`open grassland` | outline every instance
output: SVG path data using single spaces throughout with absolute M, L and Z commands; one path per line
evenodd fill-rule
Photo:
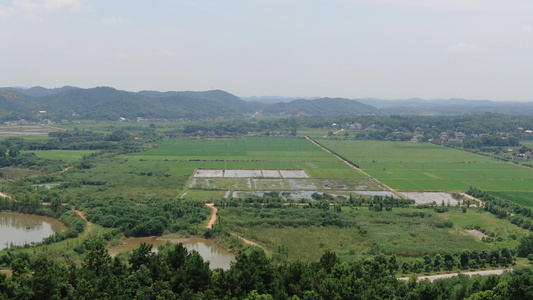
M 384 211 L 380 212 L 372 211 L 365 207 L 353 208 L 343 207 L 341 212 L 328 211 L 324 212 L 320 209 L 297 206 L 278 208 L 266 208 L 247 206 L 219 208 L 220 225 L 225 226 L 249 239 L 257 242 L 275 254 L 280 249 L 286 249 L 288 260 L 316 260 L 325 249 L 334 251 L 342 257 L 351 258 L 372 254 L 393 254 L 403 257 L 417 257 L 440 254 L 447 252 L 456 253 L 464 249 L 481 251 L 517 245 L 517 241 L 509 236 L 514 236 L 518 239 L 528 232 L 504 220 L 500 220 L 485 212 L 469 209 L 467 213 L 462 213 L 460 209 L 450 208 L 450 213 L 438 214 L 431 209 L 395 208 L 391 212 Z M 501 242 L 484 242 L 466 232 L 465 225 L 477 225 L 494 233 L 496 238 L 502 236 Z M 452 223 L 446 221 L 451 219 Z
M 207 202 L 212 202 L 216 200 L 219 200 L 225 197 L 226 193 L 225 191 L 197 190 L 189 190 L 180 198 L 188 200 L 195 200 Z
M 484 231 L 494 240 L 490 243 L 497 248 L 505 247 L 512 249 L 518 245 L 521 237 L 529 235 L 530 231 L 517 226 L 504 219 L 499 219 L 480 208 L 470 208 L 464 213 L 458 209 L 451 210 L 441 215 L 444 218 L 453 222 L 454 226 L 459 229 L 473 227 L 477 226 Z
M 533 191 L 533 170 L 495 160 L 484 156 L 431 144 L 424 143 L 365 141 L 319 140 L 323 145 L 327 147 L 359 165 L 361 169 L 394 189 L 410 191 L 464 191 L 471 186 L 490 191 Z
M 135 165 L 124 164 L 122 160 L 114 158 L 108 158 L 94 165 L 89 169 L 75 170 L 64 173 L 66 184 L 73 195 L 80 194 L 95 197 L 118 197 L 138 199 L 144 199 L 152 197 L 158 197 L 173 198 L 178 196 L 185 185 L 186 181 L 186 177 L 180 176 L 179 177 L 168 174 L 169 168 L 163 164 Z
M 23 151 L 29 153 L 34 153 L 37 157 L 41 158 L 50 159 L 72 161 L 80 159 L 84 156 L 92 154 L 98 152 L 93 150 L 34 150 L 32 151 Z

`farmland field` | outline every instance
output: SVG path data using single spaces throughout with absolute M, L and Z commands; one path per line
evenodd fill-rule
M 125 160 L 127 166 L 148 167 L 154 165 L 167 168 L 167 174 L 172 176 L 195 175 L 187 186 L 192 189 L 208 191 L 213 190 L 221 191 L 282 190 L 316 190 L 325 189 L 382 190 L 383 188 L 363 173 L 352 168 L 306 139 L 300 138 L 249 137 L 242 139 L 178 139 L 161 141 L 156 148 L 146 152 L 122 155 L 118 158 Z M 260 174 L 271 174 L 273 178 L 279 178 L 272 181 L 258 181 L 252 178 L 267 177 Z M 188 198 L 195 193 L 185 196 Z
M 512 201 L 521 205 L 527 206 L 529 207 L 533 207 L 533 192 L 490 192 L 490 194 L 499 198 L 507 200 Z
M 471 186 L 490 191 L 533 191 L 533 170 L 499 161 L 480 155 L 426 143 L 367 141 L 318 140 L 321 144 L 359 165 L 362 170 L 373 176 L 392 188 L 407 191 L 465 191 Z

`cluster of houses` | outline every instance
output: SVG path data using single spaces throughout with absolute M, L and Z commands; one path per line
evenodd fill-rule
M 362 124 L 355 122 L 357 123 L 346 123 L 342 124 L 332 123 L 331 127 L 333 128 L 349 130 L 363 130 L 364 126 L 363 128 Z M 374 129 L 376 129 L 377 125 L 373 124 L 369 126 L 369 128 Z

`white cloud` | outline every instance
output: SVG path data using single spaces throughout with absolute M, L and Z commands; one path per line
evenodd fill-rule
M 529 25 L 523 25 L 520 29 L 520 31 L 526 33 L 533 32 L 533 27 Z
M 474 44 L 459 43 L 455 45 L 453 45 L 448 47 L 448 52 L 459 53 L 464 53 L 475 52 L 479 51 L 479 47 L 478 46 Z
M 5 17 L 7 15 L 6 8 L 4 6 L 0 5 L 0 18 Z
M 14 6 L 18 7 L 31 13 L 36 13 L 51 12 L 59 10 L 65 8 L 73 11 L 77 11 L 88 10 L 89 6 L 85 4 L 84 0 L 14 0 Z
M 108 17 L 110 18 L 105 18 L 100 21 L 104 24 L 115 24 L 128 23 L 129 21 L 129 20 L 119 17 Z

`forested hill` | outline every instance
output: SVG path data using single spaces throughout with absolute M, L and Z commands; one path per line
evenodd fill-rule
M 225 91 L 217 90 L 199 92 L 183 91 L 160 92 L 152 91 L 131 92 L 118 90 L 108 87 L 101 87 L 86 89 L 67 87 L 52 89 L 47 89 L 40 87 L 35 87 L 30 89 L 14 88 L 0 88 L 0 121 L 6 121 L 22 119 L 33 120 L 46 118 L 51 120 L 74 119 L 116 120 L 120 118 L 133 119 L 140 118 L 192 119 L 205 119 L 239 117 L 248 117 L 261 110 L 264 114 L 285 115 L 296 115 L 302 113 L 308 115 L 339 114 L 348 115 L 373 114 L 380 113 L 376 108 L 350 100 L 337 98 L 333 99 L 327 98 L 312 100 L 296 100 L 289 103 L 279 103 L 271 105 L 257 102 L 247 102 Z M 46 110 L 46 114 L 38 113 Z
M 379 110 L 372 106 L 355 101 L 341 98 L 319 98 L 321 99 L 309 100 L 304 100 L 302 99 L 289 102 L 282 102 L 265 107 L 263 113 L 282 114 L 288 114 L 293 115 L 297 114 L 316 115 L 359 115 L 378 114 Z
M 286 116 L 305 115 L 338 115 L 447 114 L 461 115 L 467 113 L 497 112 L 511 114 L 533 114 L 533 103 L 478 101 L 460 99 L 440 100 L 425 100 L 421 99 L 397 100 L 364 99 L 354 100 L 339 98 L 300 99 L 275 103 L 260 101 L 260 96 L 256 102 L 246 101 L 225 91 L 217 90 L 197 92 L 187 91 L 173 91 L 167 92 L 149 91 L 133 92 L 123 91 L 108 87 L 100 87 L 85 89 L 69 86 L 59 88 L 49 89 L 41 87 L 25 88 L 0 88 L 0 122 L 24 119 L 32 121 L 47 119 L 54 121 L 70 119 L 116 120 L 123 118 L 133 120 L 137 118 L 196 119 L 233 118 L 249 117 L 259 111 L 264 115 Z

